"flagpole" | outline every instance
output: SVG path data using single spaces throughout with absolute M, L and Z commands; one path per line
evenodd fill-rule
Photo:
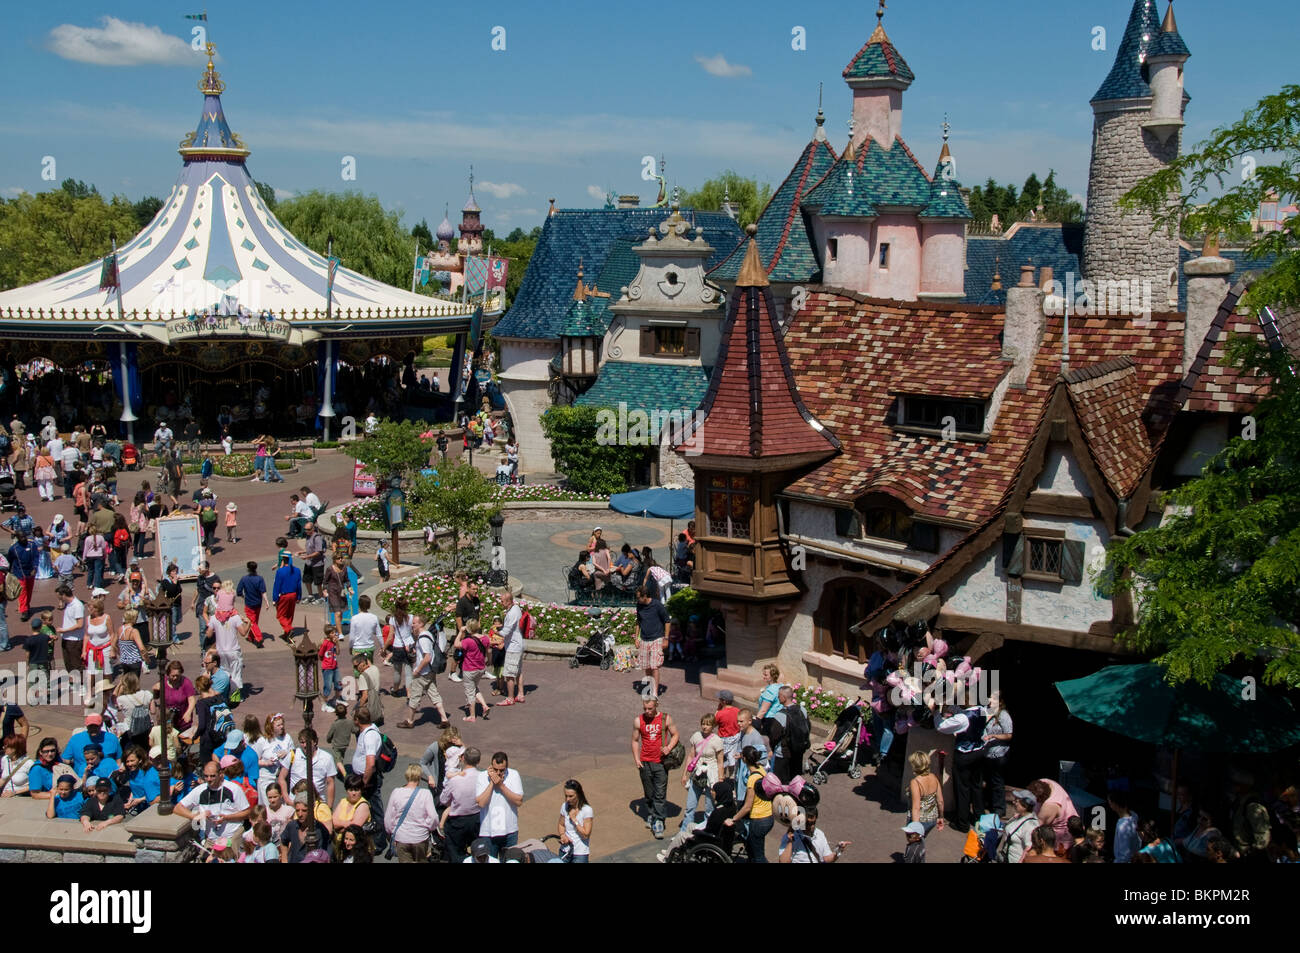
M 128 346 L 126 341 L 119 341 L 122 374 L 122 388 L 123 410 L 120 420 L 127 425 L 127 442 L 134 444 L 134 422 L 137 418 L 131 409 L 131 399 L 128 360 Z M 115 295 L 119 321 L 124 325 L 125 320 L 115 232 L 110 234 L 114 275 Z
M 482 306 L 486 309 L 488 287 L 490 276 L 491 250 L 491 244 L 489 243 L 486 260 L 487 272 L 485 273 Z
M 323 421 L 323 438 L 326 443 L 330 438 L 330 419 L 334 414 L 331 402 L 333 361 L 331 343 L 327 337 L 324 342 L 326 364 L 324 378 L 324 389 L 320 414 Z M 330 273 L 333 268 L 333 237 L 331 232 L 327 239 L 327 292 L 326 299 L 327 313 L 326 322 L 332 321 L 332 281 Z

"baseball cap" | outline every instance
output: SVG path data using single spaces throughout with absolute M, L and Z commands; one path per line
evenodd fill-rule
M 1029 805 L 1031 811 L 1036 811 L 1038 805 L 1037 798 L 1030 791 L 1023 789 L 1017 789 L 1012 792 L 1013 798 L 1023 801 Z
M 925 832 L 924 826 L 921 822 L 913 821 L 903 827 L 902 830 L 907 833 L 924 836 Z
M 330 863 L 329 853 L 321 849 L 315 849 L 307 853 L 303 859 L 302 863 Z
M 219 765 L 224 771 L 224 769 L 241 763 L 238 758 L 229 754 L 225 754 L 220 760 Z
M 92 588 L 91 597 L 108 596 L 110 592 L 106 589 L 101 587 L 97 587 L 93 589 Z
M 102 726 L 103 722 L 102 714 L 94 713 L 85 715 L 84 724 L 87 726 Z
M 734 702 L 734 695 L 732 691 L 724 689 L 717 692 L 717 698 L 718 700 L 729 704 Z
M 225 744 L 228 751 L 231 749 L 236 748 L 244 742 L 245 738 L 241 730 L 236 728 L 229 731 L 226 736 L 225 740 Z
M 148 755 L 151 760 L 154 760 L 160 757 L 162 753 L 161 745 L 153 745 L 150 749 Z
M 61 514 L 56 514 L 53 519 L 54 524 L 62 523 L 64 520 L 64 516 Z
M 111 782 L 106 778 L 100 778 L 95 785 L 96 790 L 111 790 Z
M 475 839 L 471 844 L 470 853 L 473 858 L 479 859 L 490 855 L 491 841 L 487 838 L 480 837 Z

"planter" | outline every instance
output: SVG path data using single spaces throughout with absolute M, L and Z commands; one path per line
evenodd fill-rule
M 425 555 L 425 541 L 424 530 L 420 528 L 403 530 L 398 533 L 398 538 L 401 549 L 400 554 L 406 563 L 410 562 L 411 554 L 417 554 L 422 560 Z M 392 533 L 384 530 L 357 530 L 354 554 L 373 554 L 377 552 L 380 541 L 391 545 Z M 322 512 L 317 520 L 317 525 L 323 535 L 332 537 L 337 528 L 333 518 L 342 506 Z M 440 545 L 450 545 L 452 535 L 449 530 L 437 529 L 436 536 Z

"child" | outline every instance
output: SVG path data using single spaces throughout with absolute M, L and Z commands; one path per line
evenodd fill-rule
M 78 567 L 79 561 L 71 552 L 70 543 L 65 541 L 59 547 L 59 556 L 54 560 L 53 567 L 59 579 L 61 584 L 72 585 L 73 574 Z
M 438 742 L 442 755 L 444 767 L 444 783 L 452 777 L 461 773 L 461 757 L 465 749 L 458 729 L 453 726 L 443 730 Z
M 173 804 L 179 803 L 181 799 L 193 789 L 197 782 L 196 775 L 192 768 L 189 756 L 182 756 L 172 761 L 172 773 L 171 796 Z
M 282 565 L 282 560 L 285 555 L 292 555 L 289 550 L 287 545 L 288 541 L 285 536 L 279 536 L 275 541 L 278 548 L 275 564 L 277 566 Z
M 333 706 L 333 710 L 336 716 L 336 720 L 330 727 L 325 739 L 336 762 L 343 762 L 346 750 L 352 735 L 354 726 L 352 721 L 347 716 L 347 706 L 340 701 Z
M 234 543 L 238 541 L 235 535 L 235 531 L 237 527 L 237 512 L 238 508 L 236 502 L 230 501 L 226 506 L 225 524 L 227 535 L 227 542 Z
M 216 617 L 220 622 L 224 623 L 236 614 L 235 606 L 236 596 L 236 586 L 232 580 L 223 580 L 220 588 L 216 594 Z
M 676 659 L 684 659 L 683 647 L 684 641 L 681 624 L 676 620 L 672 620 L 669 625 L 667 640 L 668 644 L 665 659 L 669 661 Z
M 903 863 L 925 863 L 925 844 L 924 840 L 925 828 L 920 822 L 913 821 L 901 829 L 907 834 L 907 842 L 904 852 Z
M 39 617 L 32 620 L 32 635 L 25 640 L 24 648 L 28 655 L 28 681 L 30 686 L 42 682 L 48 687 L 51 661 L 51 645 L 55 634 L 53 612 L 47 610 L 39 613 Z M 37 673 L 44 672 L 44 679 Z
M 387 550 L 384 542 L 381 538 L 379 542 L 376 556 L 378 569 L 381 579 L 385 582 L 389 581 L 389 572 L 390 568 Z
M 325 625 L 323 638 L 320 648 L 320 658 L 323 684 L 322 689 L 324 699 L 322 711 L 337 711 L 336 702 L 342 698 L 338 670 L 339 630 L 335 624 Z M 337 760 L 342 760 L 341 751 Z

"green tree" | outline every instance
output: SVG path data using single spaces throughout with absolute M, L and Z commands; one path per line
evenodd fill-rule
M 732 170 L 726 170 L 720 176 L 707 180 L 698 190 L 686 192 L 681 199 L 683 207 L 704 211 L 721 211 L 724 196 L 739 207 L 738 220 L 741 227 L 756 222 L 772 196 L 772 186 L 766 182 L 761 184 L 755 179 L 744 177 Z
M 362 439 L 345 444 L 345 451 L 377 477 L 383 479 L 395 473 L 407 476 L 427 465 L 434 445 L 434 438 L 425 438 L 420 435 L 426 430 L 425 422 L 381 420 L 372 433 Z
M 1071 196 L 1069 192 L 1056 184 L 1054 168 L 1052 169 L 1043 183 L 1041 201 L 1044 207 L 1047 222 L 1074 223 L 1082 222 L 1084 218 L 1084 207 Z
M 1294 374 L 1300 355 L 1266 348 L 1252 337 L 1229 341 L 1228 361 L 1272 382 L 1271 392 L 1244 423 L 1246 429 L 1213 459 L 1200 476 L 1172 492 L 1169 502 L 1179 509 L 1164 524 L 1111 544 L 1107 567 L 1118 589 L 1135 595 L 1138 621 L 1129 639 L 1139 650 L 1159 652 L 1156 662 L 1167 667 L 1171 680 L 1209 682 L 1215 673 L 1234 665 L 1260 666 L 1266 681 L 1300 688 L 1300 456 L 1300 383 Z M 1262 100 L 1238 121 L 1140 183 L 1123 198 L 1124 205 L 1151 213 L 1155 229 L 1185 227 L 1196 233 L 1224 234 L 1269 194 L 1295 199 L 1300 193 L 1300 86 L 1292 85 Z M 1256 313 L 1266 307 L 1293 308 L 1300 300 L 1300 221 L 1293 219 L 1282 230 L 1253 237 L 1248 248 L 1250 255 L 1275 255 L 1274 263 L 1251 285 L 1245 300 Z M 1240 176 L 1241 158 L 1274 149 L 1275 163 L 1255 166 L 1254 176 Z M 1206 200 L 1212 182 L 1226 191 Z
M 277 202 L 274 188 L 265 183 L 255 181 L 255 186 L 261 198 L 267 207 L 274 212 L 277 208 Z
M 597 440 L 599 408 L 583 406 L 552 406 L 540 418 L 544 432 L 551 444 L 552 457 L 557 470 L 566 476 L 570 487 L 578 491 L 607 494 L 626 491 L 633 468 L 644 459 L 649 451 L 646 447 L 602 443 Z
M 163 206 L 162 200 L 155 196 L 147 196 L 133 204 L 133 213 L 136 220 L 137 230 L 142 230 L 151 222 Z
M 1040 204 L 1044 207 L 1043 219 L 1049 222 L 1064 223 L 1076 223 L 1083 220 L 1083 208 L 1067 191 L 1056 184 L 1054 169 L 1041 182 L 1036 173 L 1031 173 L 1018 193 L 1012 184 L 1000 185 L 991 177 L 983 185 L 972 187 L 968 203 L 974 222 L 988 224 L 996 213 L 1004 229 L 1015 222 L 1028 220 Z
M 426 218 L 422 220 L 412 228 L 411 233 L 412 237 L 418 240 L 420 245 L 421 250 L 426 250 L 436 247 L 436 245 L 433 234 L 429 228 Z
M 7 289 L 39 281 L 85 265 L 110 252 L 110 233 L 116 233 L 119 243 L 125 242 L 138 231 L 133 204 L 120 195 L 108 202 L 92 187 L 69 180 L 59 189 L 37 194 L 22 193 L 14 199 L 0 204 L 0 289 Z
M 417 523 L 450 530 L 452 535 L 451 570 L 456 571 L 464 560 L 461 553 L 461 541 L 474 542 L 483 538 L 489 530 L 489 518 L 501 511 L 496 499 L 496 487 L 475 468 L 467 463 L 440 466 L 436 477 L 416 476 L 408 499 L 414 500 L 410 510 Z
M 1279 230 L 1242 237 L 1241 224 L 1256 214 L 1261 201 L 1295 202 L 1300 196 L 1300 85 L 1287 85 L 1278 93 L 1264 97 L 1237 122 L 1214 132 L 1210 138 L 1142 181 L 1121 200 L 1124 207 L 1144 210 L 1153 216 L 1155 229 L 1181 228 L 1183 233 L 1201 237 L 1207 234 L 1247 238 L 1246 251 L 1251 258 L 1275 258 L 1275 264 L 1251 286 L 1246 301 L 1257 311 L 1263 304 L 1285 308 L 1300 304 L 1300 217 L 1291 217 Z
M 413 243 L 397 212 L 385 210 L 377 198 L 356 192 L 330 193 L 313 191 L 279 203 L 274 213 L 280 222 L 301 241 L 319 254 L 325 255 L 329 236 L 334 236 L 334 253 L 346 267 L 396 287 L 410 288 Z

